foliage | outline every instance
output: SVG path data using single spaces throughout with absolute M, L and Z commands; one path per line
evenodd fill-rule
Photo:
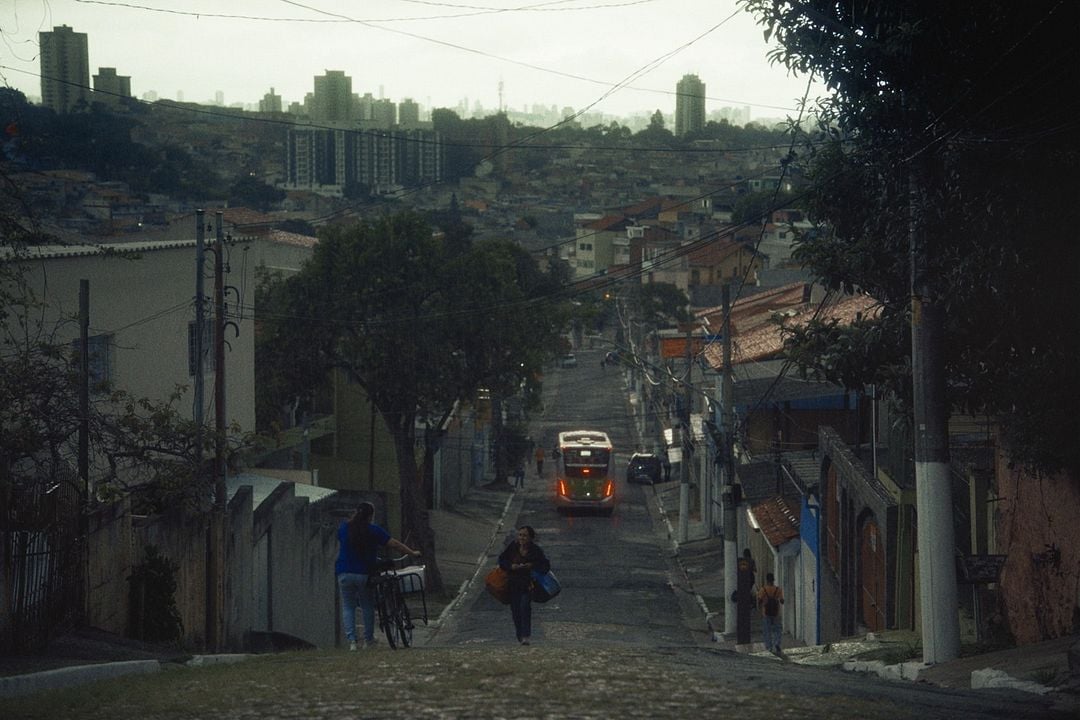
M 692 317 L 689 311 L 689 300 L 684 292 L 672 283 L 656 282 L 631 286 L 628 296 L 633 304 L 636 317 L 650 327 L 660 328 L 690 321 Z
M 176 642 L 182 637 L 183 625 L 176 603 L 175 594 L 178 587 L 176 577 L 179 565 L 161 553 L 155 545 L 148 545 L 145 550 L 145 559 L 134 568 L 129 579 L 129 634 L 136 639 L 151 642 Z
M 778 191 L 767 190 L 756 192 L 748 193 L 739 197 L 735 203 L 732 214 L 732 222 L 736 224 L 746 223 L 753 224 L 759 224 L 770 216 L 772 211 L 778 208 L 798 207 L 798 199 L 794 192 L 782 190 Z
M 249 174 L 240 177 L 229 187 L 229 200 L 236 204 L 248 206 L 263 211 L 269 210 L 285 199 L 286 195 L 285 191 L 274 187 Z
M 223 195 L 223 189 L 211 166 L 178 146 L 149 147 L 132 139 L 133 133 L 147 120 L 144 108 L 136 103 L 127 114 L 117 114 L 106 106 L 96 103 L 86 112 L 59 114 L 48 108 L 28 103 L 23 93 L 7 88 L 0 88 L 0 126 L 7 129 L 3 150 L 6 160 L 29 170 L 78 169 L 95 173 L 100 179 L 126 182 L 134 192 L 158 192 L 180 197 L 215 197 Z
M 901 3 L 741 0 L 779 44 L 771 56 L 794 71 L 822 78 L 833 94 L 819 103 L 820 130 L 805 152 L 813 185 L 806 210 L 830 230 L 803 237 L 796 255 L 831 288 L 867 292 L 881 303 L 880 330 L 852 343 L 848 382 L 858 386 L 884 377 L 903 378 L 907 351 L 896 335 L 908 312 L 910 234 L 913 216 L 927 239 L 927 277 L 937 289 L 946 320 L 946 364 L 954 408 L 999 417 L 1011 459 L 1040 470 L 1080 469 L 1080 452 L 1069 417 L 1080 402 L 1080 377 L 1072 367 L 1080 348 L 1080 313 L 1076 313 L 1080 247 L 1061 230 L 1060 212 L 1073 201 L 1078 152 L 1068 133 L 1075 121 L 1071 105 L 1059 99 L 1080 89 L 1080 65 L 1070 56 L 1077 12 L 1072 4 L 1046 1 L 1020 5 L 1002 0 L 989 0 L 975 13 L 960 5 L 914 0 Z M 837 329 L 819 327 L 794 339 L 806 348 L 826 345 Z M 895 381 L 889 389 L 903 401 L 908 390 Z

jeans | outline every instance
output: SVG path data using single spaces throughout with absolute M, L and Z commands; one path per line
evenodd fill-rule
M 511 611 L 518 641 L 531 636 L 531 598 L 528 592 L 511 594 L 510 601 Z
M 778 652 L 781 648 L 781 638 L 782 628 L 779 616 L 773 617 L 763 615 L 764 644 L 767 651 Z
M 370 592 L 367 586 L 368 576 L 362 574 L 344 573 L 337 576 L 342 603 L 342 620 L 348 642 L 356 642 L 356 619 L 355 610 L 358 604 L 361 608 L 364 627 L 364 640 L 369 641 L 374 640 L 374 606 Z

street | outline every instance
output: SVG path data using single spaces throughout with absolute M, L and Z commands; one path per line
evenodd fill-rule
M 536 437 L 550 440 L 561 429 L 595 428 L 609 432 L 616 449 L 617 508 L 612 516 L 557 513 L 552 501 L 555 464 L 548 459 L 541 479 L 531 466 L 524 491 L 516 495 L 506 527 L 507 538 L 493 544 L 488 559 L 491 566 L 514 526 L 532 525 L 564 589 L 551 603 L 533 606 L 533 644 L 525 648 L 516 642 L 509 609 L 490 598 L 479 581 L 471 584 L 463 601 L 423 645 L 393 652 L 384 645 L 357 653 L 329 650 L 261 656 L 231 665 L 169 671 L 4 701 L 3 718 L 53 717 L 126 719 L 208 717 L 261 718 L 575 718 L 738 717 L 742 719 L 789 717 L 886 719 L 1065 718 L 1073 715 L 1053 709 L 1054 699 L 1010 691 L 954 691 L 920 683 L 884 681 L 875 677 L 731 652 L 712 643 L 656 515 L 655 497 L 650 486 L 625 485 L 624 467 L 636 444 L 627 421 L 621 371 L 598 366 L 603 350 L 580 350 L 578 368 L 552 369 L 545 381 L 545 412 L 535 425 Z

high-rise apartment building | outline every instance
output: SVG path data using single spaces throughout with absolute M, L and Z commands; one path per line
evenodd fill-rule
M 39 33 L 42 98 L 43 105 L 61 113 L 72 112 L 80 102 L 88 105 L 90 101 L 90 78 L 88 54 L 88 34 L 74 32 L 71 27 L 65 25 L 54 28 L 52 32 L 43 31 Z
M 282 112 L 282 100 L 281 96 L 276 94 L 272 86 L 269 93 L 265 94 L 263 98 L 259 103 L 259 112 L 271 112 L 278 113 Z
M 679 137 L 702 130 L 705 122 L 705 85 L 695 74 L 687 74 L 677 83 L 676 94 L 675 135 Z
M 372 120 L 380 127 L 389 128 L 397 124 L 397 106 L 392 100 L 385 98 L 379 98 L 373 103 L 372 110 L 373 115 Z
M 362 129 L 352 123 L 335 123 L 330 126 L 321 123 L 314 127 L 293 126 L 286 133 L 286 188 L 302 189 L 333 196 L 345 194 L 350 186 L 363 189 L 373 195 L 388 193 L 405 188 L 437 182 L 442 179 L 445 159 L 445 150 L 440 134 L 429 129 L 389 130 L 380 128 Z
M 95 96 L 94 100 L 111 104 L 118 104 L 122 98 L 131 98 L 131 76 L 119 76 L 115 68 L 100 67 L 97 74 L 93 75 L 93 86 L 95 93 L 101 93 Z
M 352 119 L 352 79 L 342 71 L 327 70 L 325 75 L 314 77 L 314 91 L 312 97 L 310 116 L 313 121 L 320 122 L 344 122 Z
M 397 113 L 399 126 L 409 128 L 418 126 L 420 121 L 420 111 L 419 104 L 410 98 L 404 98 L 398 105 Z

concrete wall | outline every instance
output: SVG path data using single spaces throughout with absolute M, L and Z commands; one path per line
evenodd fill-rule
M 139 254 L 104 255 L 89 247 L 81 255 L 73 248 L 41 251 L 41 259 L 27 263 L 30 286 L 44 304 L 42 315 L 46 329 L 58 323 L 57 340 L 68 343 L 79 337 L 78 323 L 70 321 L 79 313 L 79 279 L 89 279 L 91 336 L 111 334 L 111 378 L 117 387 L 137 397 L 166 402 L 178 385 L 191 387 L 194 379 L 188 373 L 188 325 L 194 318 L 192 305 L 195 283 L 195 250 L 193 242 L 143 246 L 136 244 L 113 247 Z M 254 430 L 254 330 L 252 313 L 230 319 L 238 325 L 239 335 L 229 332 L 226 356 L 226 403 L 228 422 L 236 422 L 245 430 Z M 253 288 L 253 271 L 235 262 L 225 280 L 230 286 Z M 213 291 L 213 254 L 207 253 L 207 294 Z M 213 372 L 208 372 L 205 389 L 208 408 L 213 397 Z M 179 406 L 182 414 L 190 415 L 191 392 Z M 255 302 L 251 291 L 243 303 L 249 307 Z M 207 303 L 207 312 L 212 314 L 212 303 Z
M 1080 525 L 1076 520 L 1076 510 L 1080 505 L 1080 485 L 1077 478 L 1063 473 L 1056 475 L 1035 475 L 1010 466 L 1006 457 L 1000 456 L 997 462 L 997 497 L 991 501 L 997 508 L 997 547 L 990 552 L 1008 555 L 1000 579 L 1000 615 L 991 625 L 991 630 L 1000 629 L 1003 622 L 1018 644 L 1034 643 L 1075 633 L 1077 620 L 1080 615 Z
M 338 551 L 337 528 L 362 499 L 375 502 L 378 522 L 385 525 L 387 513 L 385 497 L 376 493 L 337 492 L 315 502 L 296 496 L 294 484 L 282 483 L 255 508 L 251 488 L 243 485 L 229 503 L 226 534 L 225 625 L 225 650 L 249 650 L 251 632 L 281 632 L 321 647 L 334 647 L 340 640 L 340 607 L 333 565 Z M 92 517 L 88 554 L 91 581 L 88 594 L 88 623 L 111 632 L 128 632 L 128 581 L 133 567 L 144 559 L 146 546 L 153 545 L 178 566 L 176 603 L 183 625 L 182 646 L 191 649 L 206 649 L 206 590 L 208 517 L 177 511 L 150 517 L 132 516 L 126 500 L 98 508 Z

